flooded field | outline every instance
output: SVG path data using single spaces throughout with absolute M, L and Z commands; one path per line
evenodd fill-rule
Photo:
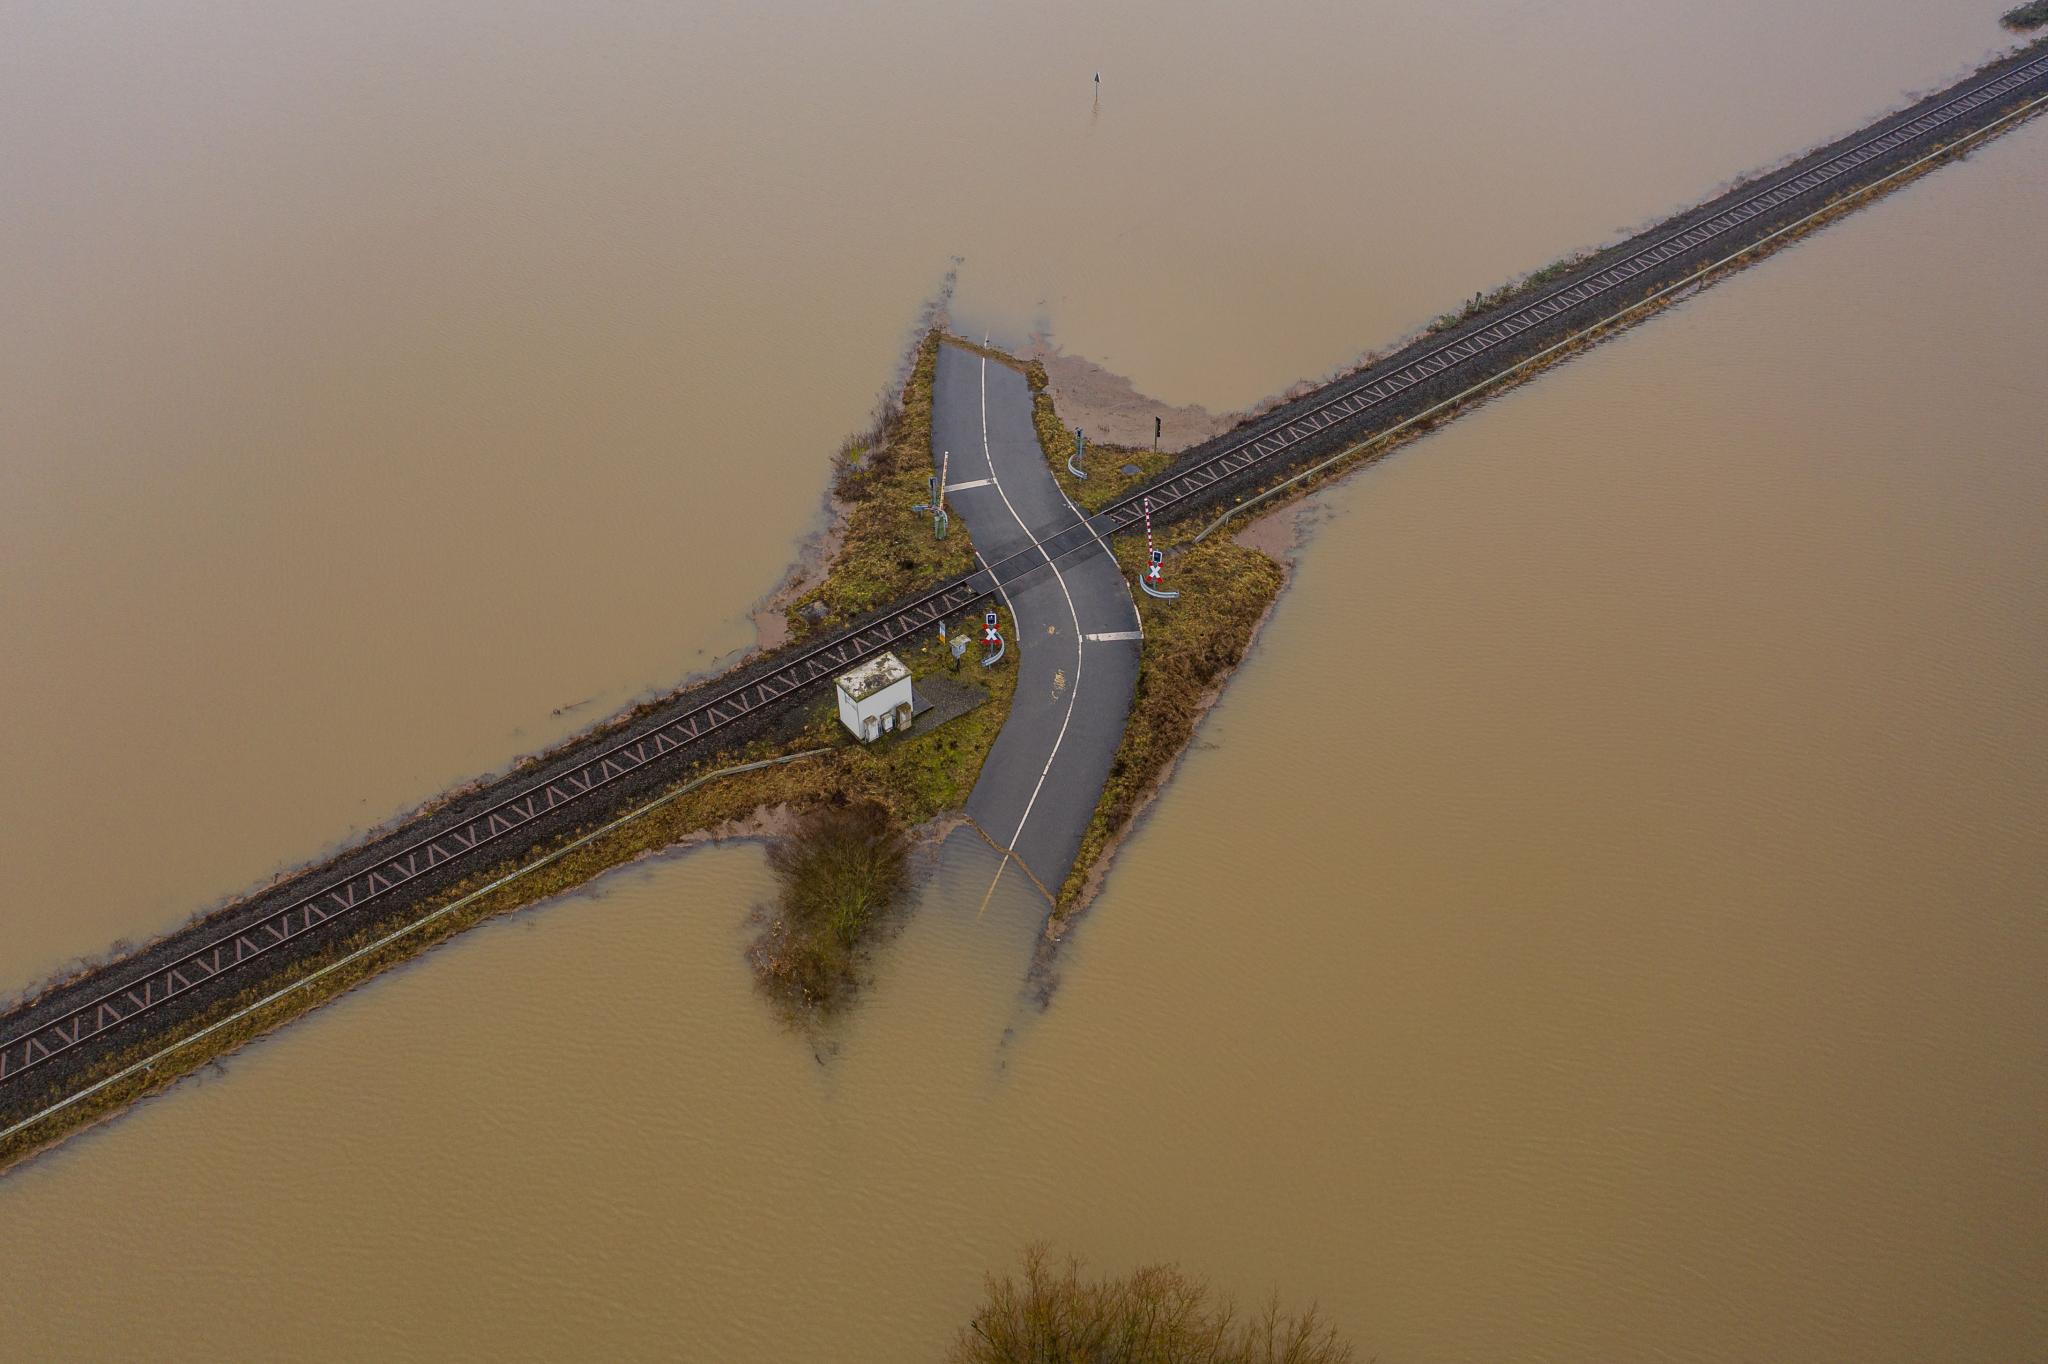
M 2024 1359 L 2047 1337 L 2048 993 L 2046 463 L 2039 426 L 2048 127 L 2034 125 L 1470 417 L 1318 499 L 1296 584 L 1069 946 L 1049 1012 L 1018 997 L 1039 909 L 1015 879 L 978 915 L 993 855 L 956 837 L 830 1056 L 777 1029 L 739 959 L 768 875 L 754 846 L 667 857 L 467 935 L 0 1183 L 0 1324 L 22 1357 L 931 1358 L 973 1305 L 980 1275 L 1040 1237 L 1111 1268 L 1176 1256 L 1242 1297 L 1310 1298 L 1381 1361 Z M 1031 8 L 980 24 L 949 8 L 766 26 L 736 13 L 576 31 L 482 13 L 428 30 L 396 7 L 287 31 L 269 10 L 25 19 L 33 58 L 0 85 L 10 240 L 1 487 L 9 765 L 6 988 L 202 901 L 748 641 L 745 617 L 815 513 L 819 459 L 887 377 L 918 299 L 960 254 L 960 314 L 1013 336 L 1039 326 L 1169 399 L 1229 408 L 1340 361 L 1491 280 L 1631 223 L 1966 66 L 1998 37 L 1987 14 L 1756 2 L 1717 9 L 1589 4 L 1452 18 L 1423 5 L 1296 13 L 1243 32 Z
M 121 938 L 138 938 L 750 644 L 746 614 L 818 519 L 826 456 L 867 413 L 956 255 L 961 318 L 1018 340 L 1036 328 L 1170 400 L 1228 409 L 1341 363 L 1482 286 L 1647 217 L 1965 69 L 2002 39 L 1990 17 L 1915 3 L 1647 7 L 1619 0 L 1458 16 L 1408 0 L 1337 10 L 1310 4 L 1185 23 L 1067 3 L 983 15 L 954 6 L 621 8 L 599 17 L 473 6 L 169 4 L 12 8 L 0 25 L 0 623 L 4 851 L 11 871 L 0 994 Z M 1668 51 L 1725 80 L 1668 81 Z

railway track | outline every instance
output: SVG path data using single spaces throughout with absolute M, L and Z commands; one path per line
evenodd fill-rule
M 1368 369 L 1297 401 L 1246 430 L 1228 434 L 1152 482 L 1103 509 L 1096 522 L 1105 535 L 1123 533 L 1139 525 L 1148 498 L 1154 520 L 1171 520 L 1219 485 L 1257 469 L 1285 466 L 1302 446 L 1341 427 L 1352 428 L 1411 389 L 1452 372 L 1481 370 L 1490 353 L 1565 313 L 1596 303 L 1681 257 L 1704 252 L 1798 201 L 1816 199 L 1854 183 L 1858 170 L 1913 145 L 1969 125 L 1970 116 L 2036 85 L 2048 85 L 2048 53 L 1879 124 L 1871 134 L 1811 165 L 1798 164 L 1725 200 L 1681 218 L 1677 230 L 1651 232 L 1648 244 L 1619 248 L 1552 290 L 1501 315 L 1485 318 L 1423 353 Z
M 576 804 L 673 753 L 711 737 L 746 717 L 965 610 L 993 590 L 987 574 L 977 573 L 941 585 L 874 622 L 836 636 L 801 653 L 776 669 L 619 741 L 492 804 L 451 827 L 417 839 L 351 875 L 336 879 L 260 918 L 210 938 L 173 959 L 109 987 L 0 1043 L 0 1083 L 12 1080 L 291 943 L 481 850 L 500 845 L 551 813 Z
M 1155 521 L 1186 516 L 1226 490 L 1303 461 L 1335 439 L 1348 439 L 1422 387 L 1449 378 L 1461 383 L 1502 367 L 1520 339 L 1685 260 L 1740 240 L 1745 230 L 1856 183 L 1859 171 L 1970 125 L 1975 114 L 2048 85 L 2048 52 L 1950 90 L 1775 175 L 1686 214 L 1598 258 L 1552 290 L 1479 318 L 1441 340 L 1420 341 L 1392 359 L 1328 386 L 1183 456 L 1174 467 L 1068 532 L 915 597 L 868 624 L 843 632 L 744 682 L 532 779 L 514 793 L 238 926 L 214 932 L 189 949 L 161 944 L 14 1011 L 13 1033 L 0 1043 L 0 1091 L 91 1044 L 134 1029 L 166 1006 L 224 979 L 253 978 L 253 964 L 394 896 L 425 878 L 507 846 L 512 837 L 696 744 L 732 732 L 740 722 L 965 609 L 1095 539 L 1136 528 L 1149 498 Z

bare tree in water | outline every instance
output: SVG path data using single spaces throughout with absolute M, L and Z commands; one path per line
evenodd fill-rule
M 957 1338 L 948 1357 L 951 1364 L 1348 1364 L 1354 1353 L 1311 1307 L 1299 1315 L 1283 1314 L 1275 1298 L 1260 1313 L 1240 1317 L 1232 1302 L 1172 1265 L 1149 1265 L 1122 1276 L 1083 1281 L 1079 1261 L 1071 1258 L 1055 1270 L 1043 1245 L 1025 1251 L 1022 1280 L 989 1274 L 986 1302 Z
M 771 845 L 767 860 L 780 885 L 779 904 L 750 953 L 767 986 L 794 1006 L 823 1009 L 842 997 L 854 983 L 858 950 L 866 934 L 903 893 L 908 873 L 908 839 L 888 809 L 872 802 L 825 807 L 807 814 L 792 833 Z

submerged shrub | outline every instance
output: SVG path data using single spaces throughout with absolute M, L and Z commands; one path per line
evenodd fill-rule
M 1214 1364 L 1348 1364 L 1353 1352 L 1310 1308 L 1298 1316 L 1281 1313 L 1275 1300 L 1258 1313 L 1240 1318 L 1232 1302 L 1172 1265 L 1147 1265 L 1124 1275 L 1083 1281 L 1076 1259 L 1055 1270 L 1041 1245 L 1025 1251 L 1022 1280 L 988 1275 L 985 1303 L 955 1340 L 948 1364 Z
M 859 947 L 881 918 L 900 898 L 908 879 L 908 837 L 889 810 L 877 803 L 860 803 L 822 807 L 802 817 L 795 829 L 770 847 L 767 861 L 779 884 L 779 898 L 750 954 L 766 985 L 793 1006 L 823 1009 L 844 997 L 855 982 Z

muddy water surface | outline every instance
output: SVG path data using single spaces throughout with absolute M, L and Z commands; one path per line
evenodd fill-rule
M 972 1304 L 981 1270 L 1041 1236 L 1112 1266 L 1178 1255 L 1244 1296 L 1314 1296 L 1381 1360 L 2021 1359 L 2048 1339 L 2048 463 L 2042 462 L 2037 357 L 2048 350 L 2037 225 L 2048 215 L 2048 129 L 2035 126 L 1496 404 L 1326 496 L 1298 581 L 1078 935 L 1043 1015 L 1016 1001 L 1035 907 L 1013 879 L 976 915 L 993 862 L 957 838 L 886 958 L 877 991 L 826 1058 L 777 1031 L 738 963 L 746 908 L 768 893 L 759 851 L 742 846 L 641 864 L 571 898 L 470 935 L 10 1177 L 0 1192 L 0 1305 L 9 1350 L 27 1357 L 929 1358 Z M 722 568 L 713 604 L 684 593 L 649 646 L 647 576 L 682 579 L 805 523 L 816 441 L 761 438 L 701 401 L 716 391 L 774 397 L 767 376 L 837 385 L 843 411 L 768 403 L 829 438 L 883 373 L 931 264 L 873 221 L 941 154 L 996 198 L 900 229 L 967 240 L 962 309 L 1031 310 L 1033 287 L 1097 259 L 1048 197 L 1029 235 L 1035 161 L 983 155 L 1049 134 L 1018 112 L 1055 52 L 1034 10 L 978 47 L 884 24 L 789 39 L 714 24 L 698 43 L 571 42 L 473 26 L 445 36 L 446 63 L 499 75 L 503 142 L 371 138 L 357 152 L 587 175 L 555 227 L 509 214 L 536 295 L 510 290 L 460 181 L 419 171 L 417 210 L 366 261 L 424 237 L 478 277 L 421 272 L 379 306 L 451 309 L 443 370 L 385 360 L 383 401 L 337 415 L 333 371 L 280 343 L 236 353 L 314 367 L 281 387 L 215 390 L 208 420 L 258 431 L 245 445 L 170 400 L 201 402 L 255 297 L 209 315 L 197 276 L 134 267 L 123 286 L 184 326 L 218 325 L 205 345 L 137 340 L 129 301 L 72 281 L 103 329 L 46 358 L 7 412 L 81 434 L 12 441 L 5 606 L 37 628 L 48 670 L 10 653 L 18 762 L 40 761 L 82 814 L 9 818 L 20 861 L 92 845 L 90 820 L 139 809 L 159 832 L 96 860 L 96 896 L 24 899 L 9 925 L 60 956 L 334 834 L 348 807 L 304 769 L 363 773 L 351 797 L 388 807 L 501 755 L 586 684 L 621 694 L 732 646 L 755 585 Z M 1667 78 L 1668 102 L 1727 109 L 1696 120 L 1689 172 L 1651 164 L 1535 186 L 1472 248 L 1393 195 L 1319 244 L 1274 247 L 1283 220 L 1245 213 L 1206 307 L 1242 319 L 1331 251 L 1350 257 L 1393 229 L 1377 215 L 1412 214 L 1400 267 L 1359 268 L 1354 330 L 1296 299 L 1268 340 L 1204 349 L 1172 317 L 1199 304 L 1102 266 L 1150 320 L 1041 291 L 1075 347 L 1121 358 L 1170 398 L 1227 406 L 1546 251 L 1545 195 L 1627 222 L 1820 124 L 1881 104 L 1915 74 L 1975 55 L 1976 27 L 1875 5 L 1727 18 L 1777 43 L 1734 60 L 1732 102 Z M 657 132 L 619 117 L 611 98 L 703 100 L 722 120 L 742 59 L 812 93 L 743 104 L 760 122 L 809 117 L 735 192 L 810 208 L 806 228 L 733 229 L 702 272 L 669 228 L 717 236 L 727 218 L 641 172 Z M 1655 42 L 1617 21 L 1546 34 L 1579 67 L 1538 118 L 1479 117 L 1440 137 L 1439 157 L 1534 155 L 1540 127 L 1585 135 L 1591 96 L 1680 48 L 1711 66 L 1714 35 L 1674 8 Z M 389 73 L 425 40 L 371 10 L 275 56 L 339 79 Z M 488 554 L 529 500 L 612 554 L 576 594 L 509 552 Z M 146 702 L 122 722 L 170 762 L 207 754 L 199 796 L 116 778 L 84 704 Z M 819 54 L 911 52 L 940 94 L 973 84 L 964 52 L 1011 64 L 977 123 L 932 118 L 933 86 L 844 72 Z M 1492 51 L 1487 28 L 1446 33 L 1421 10 L 1298 17 L 1470 64 Z M 381 606 L 461 568 L 462 637 L 425 665 Z M 200 424 L 166 455 L 143 403 L 96 389 L 82 356 L 149 358 L 166 408 Z M 656 307 L 632 261 L 680 252 L 663 288 L 732 292 L 729 312 Z M 356 106 L 315 81 L 269 78 L 246 96 L 338 118 Z M 1390 96 L 1358 83 L 1267 96 L 1339 120 Z M 863 190 L 837 174 L 858 108 L 890 147 Z M 462 551 L 437 547 L 446 511 L 470 506 L 452 468 L 496 476 Z M 741 476 L 772 537 L 732 527 L 698 483 Z M 588 227 L 578 288 L 538 267 L 540 243 Z M 815 254 L 871 246 L 873 269 L 818 291 Z M 592 655 L 531 632 L 556 590 Z M 550 421 L 608 413 L 619 440 L 578 448 Z M 320 723 L 292 750 L 294 689 L 326 681 Z M 1156 29 L 1115 40 L 1191 62 L 1208 44 Z M 376 93 L 448 108 L 449 86 L 380 76 Z M 201 120 L 179 174 L 228 173 Z M 313 584 L 360 658 L 297 614 Z M 337 275 L 335 336 L 377 319 Z M 1198 259 L 1208 224 L 1160 230 L 1157 250 Z M 666 128 L 680 165 L 730 123 Z M 640 316 L 648 370 L 622 369 L 621 316 Z M 606 529 L 601 510 L 659 523 L 646 546 Z M 1823 93 L 1768 103 L 1802 61 Z M 378 553 L 340 552 L 353 517 L 376 528 Z M 275 716 L 223 757 L 200 740 Z M 572 321 L 612 278 L 612 322 Z M 93 244 L 37 239 L 53 270 Z
M 825 455 L 889 380 L 919 307 L 961 255 L 961 317 L 1017 339 L 1038 328 L 1169 400 L 1227 409 L 1334 365 L 1478 287 L 1662 209 L 1968 66 L 2001 38 L 1987 15 L 1915 3 L 1579 4 L 1451 12 L 1419 0 L 1358 6 L 1290 5 L 1204 15 L 1093 6 L 623 6 L 593 12 L 489 6 L 178 4 L 10 7 L 0 18 L 0 705 L 0 849 L 8 863 L 0 994 L 121 937 L 139 937 L 748 644 L 747 606 L 770 588 L 818 513 Z

